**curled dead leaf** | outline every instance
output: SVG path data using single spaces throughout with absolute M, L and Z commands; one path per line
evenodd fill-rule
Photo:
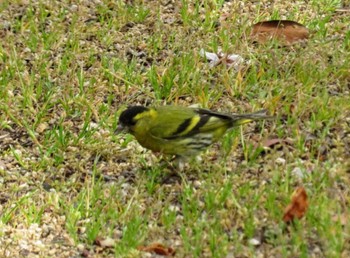
M 261 43 L 265 43 L 272 39 L 276 39 L 284 45 L 290 45 L 298 42 L 307 40 L 309 37 L 309 30 L 303 25 L 294 21 L 286 20 L 273 20 L 269 21 L 263 21 L 257 23 L 252 26 L 252 31 L 250 37 L 255 42 Z
M 287 223 L 288 223 L 294 220 L 295 218 L 300 219 L 304 216 L 307 210 L 308 206 L 308 197 L 306 192 L 304 188 L 302 187 L 298 187 L 293 193 L 292 195 L 291 202 L 286 208 L 284 212 L 283 221 Z
M 147 246 L 139 246 L 137 249 L 140 251 L 148 252 L 153 253 L 164 256 L 173 256 L 175 255 L 175 251 L 173 248 L 169 247 L 167 247 L 159 243 L 153 243 Z

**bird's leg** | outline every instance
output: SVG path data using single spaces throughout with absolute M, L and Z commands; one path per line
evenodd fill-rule
M 164 160 L 164 158 L 162 162 L 164 166 L 165 164 L 169 172 L 164 174 L 164 178 L 162 180 L 163 183 L 173 183 L 181 181 L 181 172 L 183 172 L 185 167 L 186 161 L 186 160 L 184 157 L 177 155 L 170 160 Z
M 175 156 L 170 158 L 167 156 L 165 156 L 161 157 L 160 166 L 164 168 L 167 168 L 174 172 L 179 171 L 183 171 L 186 164 L 186 158 L 183 157 L 179 155 L 177 155 Z
M 165 156 L 159 156 L 160 163 L 159 161 L 160 167 L 165 168 L 169 167 L 170 165 L 171 167 L 171 160 L 169 160 L 169 158 Z

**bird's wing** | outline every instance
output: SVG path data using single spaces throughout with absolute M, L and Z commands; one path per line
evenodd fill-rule
M 224 129 L 225 131 L 229 126 L 230 128 L 233 121 L 233 120 L 232 116 L 227 114 L 220 113 L 205 109 L 196 109 L 196 113 L 201 117 L 200 121 L 197 126 L 193 133 L 204 132 L 209 132 L 214 131 L 220 128 Z
M 224 127 L 226 130 L 228 126 L 232 121 L 232 117 L 224 114 L 213 112 L 209 110 L 193 108 L 169 107 L 166 108 L 158 108 L 158 117 L 154 121 L 151 129 L 150 127 L 150 132 L 154 137 L 166 139 L 174 139 L 178 138 L 191 136 L 195 135 L 199 133 L 209 133 L 219 128 Z
M 187 128 L 194 123 L 197 118 L 196 113 L 191 109 L 187 108 L 168 106 L 164 107 L 159 107 L 156 109 L 157 113 L 157 117 L 152 121 L 149 131 L 154 137 L 161 138 L 165 139 L 177 136 Z

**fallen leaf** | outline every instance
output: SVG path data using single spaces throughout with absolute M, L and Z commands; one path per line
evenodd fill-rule
M 173 256 L 175 255 L 175 251 L 174 249 L 170 247 L 166 247 L 163 245 L 159 243 L 153 243 L 147 246 L 139 246 L 138 249 L 140 251 L 148 252 L 153 253 L 164 256 Z
M 269 148 L 275 146 L 277 144 L 283 143 L 284 141 L 283 139 L 275 138 L 271 139 L 268 139 L 264 141 L 263 142 L 262 144 L 264 148 Z
M 259 139 L 256 140 L 254 144 L 255 149 L 260 148 L 262 147 L 264 150 L 275 149 L 279 149 L 283 147 L 283 146 L 287 146 L 289 148 L 293 148 L 293 142 L 292 140 L 287 138 L 283 139 L 277 138 L 270 138 L 272 139 L 267 139 L 261 142 Z
M 211 66 L 215 66 L 219 61 L 220 59 L 216 53 L 214 53 L 208 52 L 203 49 L 200 50 L 200 54 L 202 57 L 206 57 L 206 59 L 210 62 Z
M 264 21 L 257 23 L 252 26 L 252 31 L 250 36 L 254 42 L 262 43 L 266 43 L 268 41 L 272 39 L 276 39 L 280 41 L 284 45 L 290 45 L 297 42 L 307 40 L 309 36 L 309 30 L 303 25 L 294 21 L 286 20 L 272 20 L 268 21 Z
M 218 53 L 214 53 L 208 52 L 203 49 L 201 49 L 199 54 L 203 57 L 205 57 L 209 62 L 209 66 L 212 67 L 216 66 L 222 63 L 226 64 L 227 67 L 230 68 L 232 67 L 238 70 L 244 62 L 244 58 L 239 55 L 235 54 L 230 54 L 224 53 L 220 51 Z
M 302 187 L 298 187 L 294 192 L 292 195 L 291 202 L 286 208 L 284 212 L 283 221 L 287 223 L 288 223 L 294 220 L 294 218 L 301 219 L 305 214 L 308 207 L 308 200 L 307 194 L 304 188 Z

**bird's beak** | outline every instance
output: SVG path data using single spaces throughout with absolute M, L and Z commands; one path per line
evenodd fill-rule
M 115 129 L 115 134 L 125 133 L 129 130 L 126 129 L 128 128 L 126 127 L 122 124 L 118 124 L 118 126 L 116 130 Z

